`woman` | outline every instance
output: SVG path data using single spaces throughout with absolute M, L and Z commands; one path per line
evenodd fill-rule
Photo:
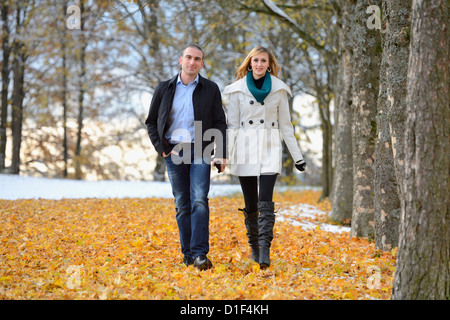
M 228 122 L 228 162 L 230 166 L 231 174 L 238 176 L 243 193 L 245 205 L 243 210 L 248 239 L 251 250 L 251 259 L 259 263 L 262 269 L 270 266 L 270 247 L 273 236 L 273 229 L 275 221 L 273 192 L 277 176 L 281 172 L 282 164 L 282 147 L 280 131 L 298 170 L 304 171 L 306 165 L 295 137 L 289 111 L 288 94 L 292 95 L 288 86 L 277 78 L 278 72 L 278 67 L 276 59 L 272 52 L 265 47 L 259 46 L 251 51 L 238 69 L 236 81 L 224 89 L 224 97 L 228 102 L 227 118 Z M 258 193 L 258 177 L 259 179 L 259 196 Z

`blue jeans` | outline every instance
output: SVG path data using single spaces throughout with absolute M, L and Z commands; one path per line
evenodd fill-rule
M 200 156 L 198 160 L 194 158 L 194 149 L 192 146 L 190 161 L 184 161 L 189 163 L 183 163 L 177 164 L 173 162 L 172 155 L 165 157 L 169 179 L 171 183 L 176 209 L 176 218 L 180 236 L 181 250 L 185 257 L 190 257 L 194 259 L 200 255 L 206 255 L 209 250 L 209 211 L 208 196 L 210 185 L 210 164 L 206 163 Z M 181 150 L 180 156 L 186 157 Z

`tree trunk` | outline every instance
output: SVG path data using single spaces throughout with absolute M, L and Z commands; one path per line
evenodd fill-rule
M 12 157 L 11 174 L 19 174 L 20 170 L 20 151 L 22 139 L 23 110 L 23 106 L 24 92 L 23 88 L 24 80 L 24 65 L 25 61 L 23 53 L 19 53 L 17 57 L 14 58 L 13 66 L 14 78 L 13 82 L 12 113 L 12 122 L 11 126 L 12 130 Z
M 352 169 L 353 171 L 352 148 L 352 134 L 351 130 L 352 116 L 351 108 L 352 102 L 352 81 L 351 56 L 352 52 L 351 48 L 350 29 L 350 17 L 353 13 L 352 5 L 345 1 L 339 1 L 340 12 L 339 17 L 341 26 L 339 29 L 339 66 L 335 105 L 334 144 L 335 148 L 334 153 L 335 166 L 331 196 L 332 210 L 330 215 L 330 219 L 340 223 L 349 224 L 352 216 L 353 190 L 352 191 L 353 180 Z
M 150 55 L 158 61 L 162 60 L 162 54 L 160 46 L 162 38 L 158 28 L 159 0 L 153 0 L 146 3 L 142 2 L 139 2 L 139 9 L 143 17 L 144 29 L 142 36 L 144 41 L 146 41 Z M 153 173 L 153 181 L 165 181 L 166 164 L 163 157 L 157 155 L 155 167 Z M 156 70 L 152 70 L 156 82 L 151 84 L 155 87 L 162 79 L 162 75 L 164 74 L 163 65 L 164 64 L 158 63 L 154 66 Z M 144 10 L 147 6 L 151 9 L 148 13 Z
M 23 14 L 20 6 L 17 6 L 16 13 L 16 32 L 19 38 L 15 40 L 13 48 L 14 57 L 13 64 L 13 71 L 14 75 L 13 80 L 12 111 L 12 121 L 11 125 L 12 133 L 12 155 L 11 174 L 19 174 L 20 170 L 20 151 L 22 139 L 23 110 L 24 88 L 23 89 L 24 82 L 24 76 L 26 57 L 24 44 L 20 38 L 23 34 L 22 30 L 25 17 L 25 14 Z M 22 13 L 24 17 L 21 19 Z
M 449 11 L 448 2 L 444 0 L 429 1 L 415 0 L 412 5 L 411 22 L 411 37 L 410 54 L 407 79 L 407 106 L 405 138 L 405 175 L 402 189 L 404 193 L 402 197 L 399 248 L 397 259 L 397 267 L 394 280 L 392 299 L 450 299 L 450 216 L 448 208 L 450 153 L 449 133 L 450 111 L 449 105 L 450 97 L 450 74 L 448 61 L 449 53 Z
M 383 55 L 380 70 L 380 81 L 378 101 L 378 110 L 376 118 L 377 126 L 377 137 L 375 146 L 374 187 L 374 207 L 375 211 L 374 215 L 375 225 L 375 240 L 376 248 L 386 251 L 390 250 L 398 245 L 398 231 L 400 211 L 400 202 L 397 190 L 393 156 L 390 140 L 390 135 L 388 119 L 388 101 L 386 92 L 388 84 L 387 81 L 387 65 L 386 56 L 387 52 L 383 50 Z
M 330 115 L 330 100 L 320 99 L 319 106 L 319 111 L 321 120 L 322 142 L 322 183 L 322 192 L 319 201 L 329 197 L 331 188 L 333 171 L 332 164 L 332 127 Z
M 84 95 L 85 91 L 84 86 L 85 86 L 84 82 L 86 70 L 85 59 L 85 54 L 87 43 L 83 42 L 80 59 L 81 69 L 79 82 L 78 103 L 77 129 L 77 135 L 75 153 L 75 178 L 79 180 L 83 178 L 83 172 L 81 166 L 83 162 L 81 153 L 83 148 L 81 147 L 83 126 L 84 114 Z M 79 36 L 82 37 L 82 35 Z
M 84 7 L 84 1 L 80 1 L 81 28 L 81 32 L 79 34 L 79 39 L 81 46 L 80 51 L 80 67 L 78 101 L 77 131 L 77 135 L 75 153 L 75 178 L 80 180 L 83 178 L 83 174 L 81 166 L 83 161 L 81 153 L 82 149 L 81 145 L 82 137 L 84 114 L 84 102 L 85 86 L 86 62 L 85 60 L 88 43 L 84 34 L 84 20 L 85 20 L 83 15 L 85 10 Z
M 374 237 L 374 190 L 373 186 L 374 172 L 373 168 L 376 132 L 376 111 L 379 83 L 379 72 L 381 53 L 380 30 L 370 30 L 366 24 L 368 16 L 366 12 L 367 1 L 359 0 L 356 3 L 352 30 L 354 47 L 352 64 L 353 76 L 353 112 L 352 135 L 353 161 L 353 207 L 351 231 L 351 236 L 366 237 L 370 239 Z M 371 4 L 381 6 L 381 0 L 371 1 Z
M 375 147 L 374 188 L 374 207 L 375 211 L 374 215 L 375 223 L 375 238 L 376 248 L 386 251 L 390 250 L 398 245 L 398 231 L 400 211 L 400 202 L 397 190 L 397 183 L 395 175 L 394 163 L 391 145 L 387 111 L 389 102 L 386 95 L 387 86 L 386 65 L 385 53 L 383 53 L 380 76 L 380 86 L 378 100 L 378 111 L 376 119 L 377 125 L 377 138 Z
M 321 79 L 318 69 L 314 64 L 310 54 L 307 50 L 302 50 L 307 61 L 312 80 L 312 87 L 315 93 L 315 97 L 318 102 L 318 109 L 321 122 L 322 142 L 322 170 L 321 177 L 322 191 L 319 202 L 328 197 L 329 197 L 331 188 L 333 171 L 332 164 L 332 128 L 330 112 L 331 90 L 332 77 L 329 72 L 327 75 L 327 80 Z
M 3 57 L 1 73 L 2 83 L 1 96 L 1 100 L 0 133 L 0 173 L 5 170 L 6 151 L 7 133 L 6 135 L 7 124 L 8 104 L 8 100 L 9 74 L 10 74 L 9 70 L 10 66 L 9 64 L 9 60 L 11 49 L 9 43 L 9 37 L 10 31 L 9 26 L 8 15 L 9 7 L 7 2 L 4 2 L 1 7 L 2 25 L 3 23 L 2 32 L 2 59 Z
M 66 50 L 66 42 L 65 40 L 66 36 L 65 25 L 64 27 L 61 41 L 62 61 L 62 91 L 61 95 L 63 111 L 63 177 L 66 178 L 68 177 L 68 152 L 67 129 L 67 113 L 68 109 L 67 102 L 67 72 L 68 72 L 66 64 L 67 59 Z
M 397 166 L 401 169 L 403 160 L 403 152 L 393 152 L 392 145 L 393 140 L 398 151 L 404 144 L 403 137 L 396 132 L 404 132 L 404 122 L 406 91 L 407 64 L 409 53 L 409 40 L 405 31 L 409 26 L 409 16 L 411 5 L 410 1 L 400 0 L 383 0 L 383 19 L 386 23 L 383 40 L 383 50 L 380 77 L 380 88 L 378 100 L 377 127 L 377 141 L 375 153 L 375 193 L 374 197 L 375 217 L 375 240 L 377 249 L 390 250 L 398 245 L 398 235 L 400 215 L 400 198 L 399 185 L 401 180 L 401 175 L 397 174 L 394 157 L 394 153 L 397 155 Z M 391 114 L 396 121 L 388 122 Z
M 405 125 L 406 117 L 407 78 L 410 40 L 410 22 L 411 4 L 412 0 L 385 0 L 386 11 L 388 24 L 388 31 L 385 45 L 387 65 L 387 81 L 388 117 L 397 185 L 398 193 L 400 198 L 402 193 L 401 189 L 404 179 Z

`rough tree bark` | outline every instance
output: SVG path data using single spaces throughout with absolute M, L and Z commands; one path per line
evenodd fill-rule
M 160 0 L 154 0 L 152 1 L 148 1 L 145 5 L 140 7 L 141 12 L 145 12 L 144 10 L 144 6 L 149 5 L 151 9 L 147 17 L 144 21 L 145 25 L 145 29 L 149 35 L 148 39 L 146 39 L 149 51 L 154 58 L 158 61 L 162 60 L 161 58 L 163 54 L 161 51 L 160 45 L 164 37 L 158 32 L 153 31 L 158 29 L 158 19 L 159 21 L 158 12 L 160 9 Z M 156 162 L 155 167 L 153 173 L 153 181 L 165 181 L 166 164 L 164 158 L 161 156 L 156 156 Z M 164 80 L 160 78 L 164 73 L 163 68 L 163 64 L 157 63 L 155 67 L 157 70 L 157 75 L 155 78 L 159 81 L 157 82 Z
M 13 62 L 13 82 L 12 105 L 12 120 L 11 124 L 12 134 L 12 151 L 11 174 L 19 174 L 20 170 L 20 151 L 22 139 L 23 111 L 23 102 L 25 94 L 24 89 L 24 81 L 25 65 L 27 58 L 25 44 L 23 40 L 22 41 L 25 27 L 26 9 L 22 9 L 21 6 L 17 6 L 16 11 L 16 33 L 18 37 L 14 42 L 12 52 L 14 57 Z
M 0 172 L 4 171 L 5 167 L 6 151 L 7 134 L 6 133 L 7 124 L 8 102 L 9 85 L 10 63 L 9 64 L 11 50 L 9 36 L 10 38 L 10 26 L 8 18 L 8 14 L 10 9 L 9 4 L 6 0 L 0 7 L 2 20 L 2 62 L 1 73 L 2 85 L 1 94 L 0 139 Z
M 353 164 L 353 208 L 351 230 L 351 236 L 366 237 L 370 239 L 374 238 L 374 202 L 373 198 L 374 190 L 373 182 L 374 178 L 374 172 L 373 168 L 376 133 L 376 111 L 379 83 L 379 74 L 381 55 L 380 31 L 376 29 L 370 30 L 366 23 L 368 16 L 366 12 L 368 1 L 358 0 L 355 7 L 354 18 L 352 22 L 353 44 L 353 57 L 352 61 L 353 79 L 353 111 L 352 134 Z M 371 1 L 371 4 L 381 7 L 381 0 Z
M 68 76 L 67 59 L 67 55 L 66 44 L 67 32 L 65 24 L 61 29 L 60 39 L 62 59 L 62 67 L 61 65 L 62 73 L 62 83 L 61 100 L 63 111 L 63 117 L 62 121 L 63 129 L 63 167 L 62 174 L 64 178 L 68 178 L 68 163 L 69 159 L 68 134 L 67 122 L 68 114 L 68 98 L 67 100 L 68 83 L 67 74 Z M 63 17 L 66 10 L 66 4 L 64 3 L 62 7 Z
M 350 224 L 352 214 L 353 192 L 352 188 L 353 182 L 353 177 L 352 172 L 353 168 L 351 136 L 351 132 L 352 114 L 351 110 L 352 100 L 352 81 L 351 58 L 352 52 L 350 34 L 350 17 L 353 13 L 353 6 L 347 1 L 338 1 L 340 12 L 338 13 L 339 41 L 338 62 L 339 60 L 338 73 L 338 79 L 336 87 L 336 104 L 334 134 L 334 152 L 335 166 L 331 196 L 332 210 L 330 214 L 330 219 L 338 223 Z
M 80 1 L 81 31 L 78 36 L 79 38 L 80 48 L 77 49 L 80 50 L 80 55 L 79 62 L 80 66 L 78 86 L 78 107 L 77 124 L 77 128 L 74 165 L 75 165 L 75 178 L 79 180 L 83 179 L 83 173 L 82 166 L 83 162 L 82 151 L 82 138 L 84 115 L 84 99 L 85 91 L 86 83 L 85 85 L 86 67 L 86 52 L 88 44 L 88 40 L 84 33 L 86 32 L 84 27 L 85 17 L 85 1 Z
M 375 218 L 375 240 L 377 249 L 390 250 L 398 245 L 398 234 L 400 215 L 400 191 L 399 186 L 402 180 L 401 169 L 403 165 L 403 158 L 404 138 L 400 133 L 404 134 L 404 117 L 406 109 L 406 80 L 409 51 L 409 35 L 411 0 L 384 0 L 382 9 L 383 15 L 382 44 L 383 50 L 380 77 L 380 88 L 378 100 L 377 125 L 377 140 L 375 152 L 375 192 L 374 196 Z
M 450 53 L 449 44 L 449 6 L 447 0 L 413 0 L 411 16 L 411 37 L 410 54 L 407 81 L 407 105 L 405 139 L 405 174 L 402 191 L 399 249 L 397 257 L 397 267 L 394 279 L 392 299 L 450 299 L 450 216 L 448 208 L 450 153 L 449 131 L 450 113 L 449 103 L 450 99 L 450 73 L 448 59 Z

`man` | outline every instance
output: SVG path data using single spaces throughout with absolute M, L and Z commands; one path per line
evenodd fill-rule
M 171 79 L 160 83 L 155 90 L 150 106 L 148 117 L 145 121 L 151 141 L 158 153 L 164 157 L 175 200 L 177 225 L 179 229 L 181 248 L 186 266 L 193 265 L 201 270 L 212 268 L 212 262 L 206 257 L 209 250 L 209 215 L 208 194 L 210 185 L 211 155 L 214 153 L 210 146 L 213 140 L 216 144 L 216 153 L 213 163 L 221 173 L 225 168 L 226 132 L 226 120 L 222 105 L 221 94 L 217 84 L 203 77 L 199 74 L 204 65 L 204 55 L 202 49 L 196 45 L 190 45 L 184 49 L 179 61 L 181 68 L 181 72 Z M 215 138 L 205 139 L 205 132 L 210 133 L 216 131 Z

